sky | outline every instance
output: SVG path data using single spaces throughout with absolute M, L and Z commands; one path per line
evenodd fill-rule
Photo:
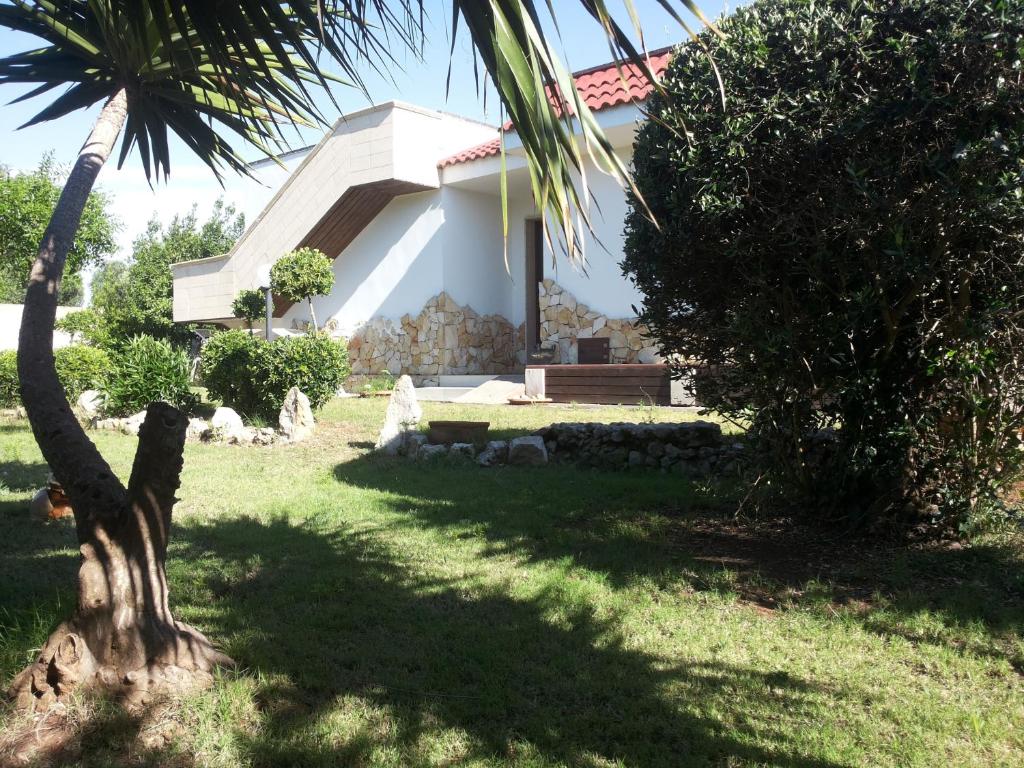
M 112 212 L 120 220 L 119 257 L 130 255 L 132 241 L 142 232 L 153 215 L 166 223 L 176 214 L 187 213 L 195 204 L 200 220 L 220 195 L 253 221 L 284 177 L 276 168 L 263 172 L 258 182 L 226 174 L 223 189 L 210 170 L 178 142 L 172 141 L 170 179 L 149 186 L 136 152 L 131 154 L 120 171 L 116 167 L 116 154 L 102 171 L 97 184 L 112 199 Z M 426 4 L 432 16 L 427 18 L 427 39 L 422 61 L 405 52 L 396 56 L 403 68 L 390 73 L 390 80 L 368 71 L 364 74 L 371 100 L 354 88 L 339 88 L 335 94 L 342 111 L 354 111 L 375 103 L 399 100 L 499 124 L 498 102 L 493 93 L 480 94 L 473 73 L 473 59 L 468 35 L 462 30 L 450 55 L 450 3 L 446 0 Z M 47 96 L 12 105 L 7 103 L 29 89 L 6 84 L 0 90 L 0 165 L 16 170 L 31 170 L 50 151 L 59 164 L 70 165 L 96 118 L 100 105 L 23 130 L 17 128 L 48 104 Z M 610 55 L 601 30 L 585 13 L 577 0 L 552 0 L 558 16 L 561 50 L 572 71 L 604 63 Z M 678 43 L 685 38 L 685 31 L 666 13 L 657 0 L 634 0 L 643 27 L 647 48 L 654 49 Z M 0 28 L 0 57 L 39 47 L 39 38 Z M 289 138 L 293 149 L 317 142 L 323 131 L 308 130 Z M 699 6 L 712 19 L 728 7 L 722 0 L 700 0 Z M 610 6 L 625 27 L 631 26 L 620 0 L 611 0 Z M 323 112 L 333 121 L 340 113 L 324 98 Z M 259 154 L 234 142 L 245 159 L 256 160 Z M 445 93 L 449 62 L 452 68 L 451 89 Z

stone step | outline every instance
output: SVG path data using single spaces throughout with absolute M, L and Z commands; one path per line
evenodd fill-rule
M 497 378 L 496 374 L 485 375 L 442 375 L 438 376 L 438 383 L 440 387 L 467 387 L 471 388 L 479 386 L 486 382 Z
M 445 386 L 430 386 L 415 388 L 417 399 L 421 401 L 440 402 L 453 402 L 459 398 L 473 391 L 476 387 L 470 386 L 459 387 Z

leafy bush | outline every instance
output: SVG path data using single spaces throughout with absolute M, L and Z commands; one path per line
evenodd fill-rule
M 326 295 L 331 292 L 334 282 L 334 275 L 331 261 L 321 251 L 310 248 L 302 248 L 288 254 L 272 265 L 270 276 L 272 292 L 292 302 L 307 301 L 314 330 L 317 326 L 311 297 Z
M 202 347 L 200 362 L 201 377 L 211 397 L 218 399 L 247 417 L 263 416 L 273 409 L 273 403 L 268 400 L 269 391 L 266 378 L 269 370 L 269 344 L 240 329 L 235 329 L 213 334 Z
M 195 395 L 190 391 L 189 370 L 189 361 L 185 352 L 173 346 L 166 340 L 141 335 L 131 338 L 114 356 L 114 364 L 106 394 L 105 408 L 111 415 L 129 415 L 145 409 L 151 402 L 164 401 L 186 411 L 192 411 L 197 404 Z
M 320 408 L 333 397 L 350 372 L 347 349 L 347 345 L 342 341 L 332 339 L 325 333 L 314 333 L 308 335 L 278 338 L 271 343 L 269 386 L 276 396 L 274 418 L 290 387 L 296 386 L 308 397 L 313 408 Z
M 85 345 L 77 344 L 55 350 L 54 356 L 57 375 L 67 395 L 68 400 L 73 404 L 83 391 L 90 389 L 102 389 L 106 384 L 112 369 L 111 359 L 103 350 Z M 0 407 L 11 408 L 21 404 L 17 369 L 17 354 L 15 350 L 0 351 Z
M 304 336 L 279 338 L 269 343 L 241 330 L 232 330 L 216 334 L 204 345 L 201 358 L 201 367 L 204 383 L 212 395 L 251 419 L 257 418 L 275 424 L 285 396 L 292 386 L 298 386 L 308 397 L 313 408 L 320 408 L 332 397 L 349 373 L 347 346 L 322 333 Z
M 711 372 L 701 394 L 708 405 L 747 421 L 762 460 L 760 484 L 808 507 L 855 520 L 886 520 L 922 530 L 956 527 L 1020 470 L 1024 408 L 1024 91 L 1021 84 L 1024 1 L 914 0 L 766 0 L 741 9 L 724 22 L 727 39 L 703 38 L 724 78 L 725 106 L 706 54 L 694 44 L 679 50 L 666 75 L 666 95 L 652 98 L 653 118 L 640 131 L 633 151 L 637 187 L 661 228 L 651 225 L 643 205 L 631 199 L 624 268 L 645 296 L 644 320 L 668 353 L 695 360 Z
M 101 349 L 81 344 L 77 344 L 55 350 L 55 364 L 58 377 L 70 403 L 74 404 L 83 391 L 93 389 L 103 389 L 106 385 L 112 369 L 112 363 L 107 353 Z
M 265 297 L 262 291 L 255 289 L 246 289 L 239 292 L 232 304 L 232 312 L 234 317 L 244 319 L 248 328 L 252 329 L 253 323 L 264 317 L 265 309 Z
M 20 396 L 17 369 L 17 351 L 9 350 L 0 351 L 0 408 L 14 408 L 20 404 Z

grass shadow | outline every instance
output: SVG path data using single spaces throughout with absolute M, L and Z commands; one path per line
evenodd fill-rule
M 571 560 L 621 586 L 642 578 L 738 597 L 766 609 L 799 608 L 843 613 L 875 633 L 943 644 L 962 650 L 1006 659 L 1024 673 L 1024 550 L 1020 541 L 964 547 L 907 548 L 837 537 L 831 532 L 787 521 L 737 522 L 734 517 L 735 500 L 709 487 L 696 486 L 683 478 L 651 472 L 605 472 L 561 466 L 530 469 L 418 464 L 369 454 L 334 467 L 338 482 L 382 492 L 389 508 L 401 516 L 404 525 L 470 533 L 487 541 L 486 554 L 512 554 L 533 561 Z
M 0 460 L 0 489 L 5 489 L 13 493 L 24 493 L 33 492 L 46 486 L 49 476 L 49 469 L 45 462 L 39 461 L 33 461 L 27 462 L 15 459 Z
M 816 686 L 780 670 L 763 670 L 726 663 L 697 663 L 653 657 L 630 647 L 613 620 L 553 589 L 527 601 L 496 591 L 468 595 L 459 583 L 413 576 L 380 547 L 373 533 L 342 527 L 327 518 L 296 525 L 283 520 L 233 519 L 189 527 L 180 532 L 174 552 L 178 563 L 214 560 L 221 575 L 196 584 L 178 600 L 203 607 L 204 628 L 215 637 L 233 638 L 225 651 L 269 681 L 260 694 L 265 725 L 249 740 L 248 751 L 256 765 L 318 765 L 363 764 L 381 750 L 393 750 L 399 764 L 426 764 L 425 743 L 440 731 L 462 735 L 457 761 L 525 761 L 536 764 L 673 766 L 738 760 L 784 766 L 826 766 L 834 764 L 787 751 L 778 713 L 789 725 L 809 717 Z M 335 707 L 354 698 L 367 713 L 387 712 L 387 726 L 376 731 L 372 714 L 341 725 L 348 739 L 323 738 L 327 721 L 337 717 Z M 746 711 L 742 722 L 724 723 L 711 714 L 717 710 Z

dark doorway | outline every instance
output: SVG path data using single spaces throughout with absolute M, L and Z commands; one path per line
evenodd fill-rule
M 527 354 L 532 354 L 540 348 L 540 328 L 539 285 L 543 280 L 544 273 L 543 264 L 543 233 L 540 219 L 527 219 L 525 223 L 525 255 L 526 277 L 525 281 L 526 299 L 526 324 Z

